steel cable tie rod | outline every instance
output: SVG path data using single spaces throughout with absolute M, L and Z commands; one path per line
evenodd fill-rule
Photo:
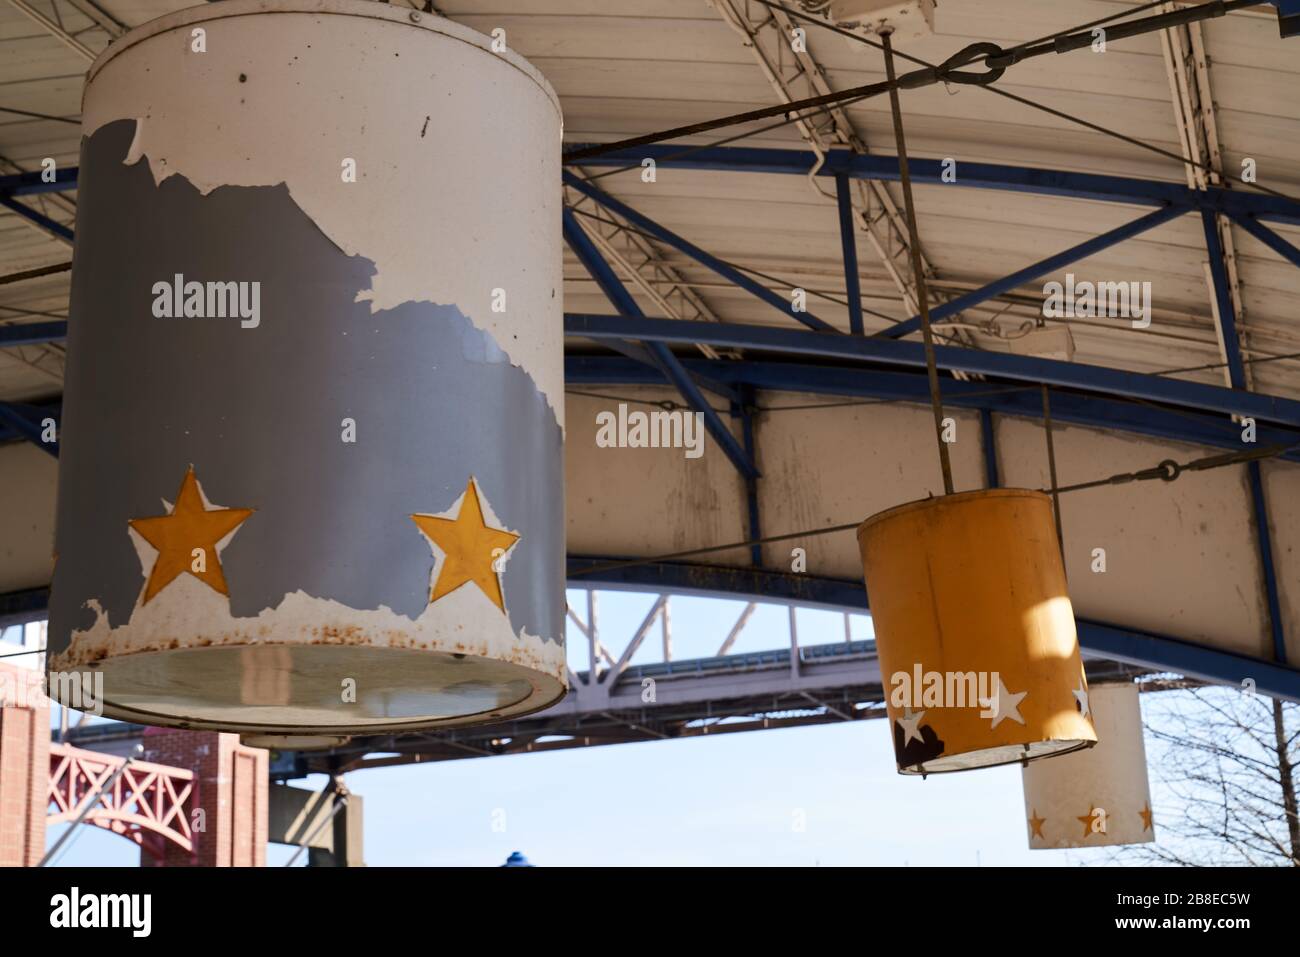
M 983 56 L 990 56 L 1002 53 L 1002 48 L 993 43 L 977 43 L 965 48 L 937 66 L 923 68 L 893 79 L 772 106 L 606 144 L 595 145 L 562 153 L 562 161 L 567 163 L 668 140 L 776 116 L 784 116 L 804 109 L 837 103 L 849 99 L 865 99 L 898 89 L 913 89 L 944 82 L 973 85 L 989 84 L 1000 78 L 1005 69 L 991 68 L 982 73 L 963 72 L 958 69 Z
M 851 98 L 864 99 L 900 89 L 914 89 L 943 82 L 958 84 L 988 86 L 1001 78 L 1007 68 L 1024 60 L 1052 53 L 1065 53 L 1091 45 L 1097 36 L 1090 30 L 1060 35 L 1040 43 L 1007 49 L 990 42 L 980 42 L 968 45 L 940 64 L 919 69 L 885 81 L 733 115 L 614 142 L 585 147 L 562 154 L 562 162 L 568 163 L 774 116 L 782 116 L 803 109 L 837 103 Z M 1125 39 L 1183 24 L 1221 17 L 1235 10 L 1258 5 L 1257 0 L 1217 0 L 1211 3 L 1156 15 L 1104 28 L 1108 38 Z M 988 69 L 978 73 L 960 69 L 981 62 Z
M 1185 472 L 1200 471 L 1272 458 L 1287 452 L 1300 449 L 1299 442 L 1288 445 L 1271 445 L 1254 450 L 1209 456 L 1182 463 L 1171 460 L 1165 460 L 1154 466 L 1134 472 L 1121 473 L 1100 479 L 1058 488 L 1054 491 L 1058 494 L 1111 485 L 1119 485 L 1148 480 L 1174 481 Z M 861 521 L 847 523 L 713 546 L 709 546 L 644 558 L 609 562 L 569 573 L 569 579 L 607 571 L 646 565 L 766 544 L 838 533 L 856 529 L 861 525 Z M 1050 494 L 1053 489 L 1040 487 L 1039 492 Z

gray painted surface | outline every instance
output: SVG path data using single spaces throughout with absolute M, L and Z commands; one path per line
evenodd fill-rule
M 128 532 L 128 519 L 164 514 L 191 463 L 210 502 L 219 507 L 256 508 L 221 555 L 235 617 L 253 616 L 297 589 L 359 609 L 389 608 L 414 619 L 426 607 L 434 558 L 409 514 L 443 512 L 461 495 L 471 474 L 503 525 L 521 535 L 505 567 L 503 588 L 512 628 L 563 641 L 564 543 L 562 435 L 553 413 L 529 376 L 511 364 L 495 342 L 450 305 L 410 303 L 371 315 L 368 304 L 353 301 L 375 270 L 368 259 L 342 253 L 293 202 L 286 187 L 219 187 L 204 197 L 179 174 L 155 186 L 146 161 L 124 166 L 135 123 L 110 123 L 84 141 L 71 310 L 49 649 L 66 649 L 72 629 L 89 627 L 95 616 L 83 603 L 98 598 L 114 627 L 126 623 L 145 580 Z M 152 285 L 177 273 L 198 281 L 261 281 L 261 323 L 246 330 L 236 318 L 154 318 Z M 438 249 L 429 249 L 429 298 L 438 299 Z M 340 441 L 344 417 L 357 420 L 357 444 Z

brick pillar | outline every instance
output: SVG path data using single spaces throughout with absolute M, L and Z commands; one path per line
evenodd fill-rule
M 198 800 L 188 806 L 202 808 L 204 832 L 195 831 L 195 855 L 168 842 L 161 864 L 165 866 L 265 866 L 268 820 L 268 751 L 241 746 L 238 734 L 148 728 L 144 734 L 143 760 L 196 771 Z M 142 866 L 156 864 L 150 856 L 142 852 Z
M 48 799 L 50 722 L 49 702 L 41 690 L 41 672 L 0 662 L 0 866 L 36 866 L 44 854 Z

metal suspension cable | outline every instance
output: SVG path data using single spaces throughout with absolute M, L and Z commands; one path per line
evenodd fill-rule
M 1221 175 L 1212 166 L 991 85 L 1012 65 L 1048 53 L 1066 53 L 1092 43 L 1091 28 L 1153 7 L 1148 4 L 1007 49 L 992 43 L 974 43 L 939 65 L 896 50 L 897 57 L 921 65 L 925 68 L 902 76 L 897 83 L 902 88 L 913 88 L 941 82 L 981 86 L 1000 96 L 1134 146 L 1215 175 Z M 845 105 L 889 91 L 888 81 L 798 101 L 612 143 L 589 146 L 563 154 L 562 161 L 570 162 L 749 121 L 809 106 Z M 1200 20 L 1220 17 L 1236 10 L 1256 5 L 1255 0 L 1221 0 L 1121 24 L 1112 33 L 1117 40 Z M 753 1 L 882 51 L 882 44 L 771 0 Z M 1296 203 L 1299 199 L 1257 182 L 1244 184 L 1250 188 Z M 989 66 L 989 72 L 980 74 L 965 72 L 958 68 L 978 63 Z
M 1061 111 L 1010 92 L 988 86 L 989 90 L 1004 98 L 1014 101 L 1125 143 L 1193 167 L 1214 175 L 1222 175 L 1209 164 L 1198 162 L 1182 155 L 1082 118 L 1076 115 Z M 1270 195 L 1293 202 L 1300 202 L 1293 196 L 1268 186 L 1255 182 L 1244 184 L 1245 186 Z
M 707 143 L 689 146 L 661 158 L 658 162 L 670 162 L 704 150 L 716 148 L 747 139 L 821 115 L 829 113 L 836 109 L 851 105 L 868 97 L 853 97 L 843 102 L 799 112 L 776 123 Z M 642 170 L 641 164 L 633 164 L 619 167 L 586 177 L 590 182 L 620 173 Z
M 1175 481 L 1187 472 L 1204 471 L 1271 458 L 1300 449 L 1300 442 L 1288 445 L 1269 445 L 1256 450 L 1203 457 L 1183 463 L 1165 459 L 1154 467 L 1133 472 L 1118 473 L 1104 478 L 1056 488 L 1058 495 L 1110 485 L 1128 484 L 1137 481 L 1161 480 L 1167 483 Z M 625 568 L 647 565 L 767 544 L 839 533 L 858 528 L 861 521 L 842 524 L 693 549 L 644 558 L 609 562 L 570 572 L 568 577 L 572 578 Z M 1051 488 L 1041 488 L 1036 491 L 1050 494 Z
M 661 162 L 673 161 L 700 151 L 719 147 L 752 137 L 849 106 L 868 98 L 874 94 L 851 96 L 842 101 L 796 113 L 776 123 L 708 143 L 686 147 L 679 151 L 661 158 Z M 808 21 L 854 40 L 865 43 L 877 49 L 882 49 L 880 44 L 837 27 L 824 21 L 767 0 L 755 0 L 765 6 L 782 10 L 791 15 Z M 1078 30 L 1108 22 L 1164 4 L 1165 0 L 1157 1 L 1073 28 Z M 592 175 L 586 179 L 590 182 L 620 173 L 643 169 L 640 164 L 632 164 Z M 898 56 L 928 67 L 934 65 L 896 50 Z M 1047 35 L 1029 43 L 1050 39 L 1055 35 Z M 795 109 L 796 104 L 786 104 L 786 110 Z
M 1071 28 L 1042 36 L 1034 40 L 1019 44 L 1007 49 L 1007 53 L 1026 48 L 1045 42 L 1054 40 L 1058 37 L 1069 33 L 1087 30 L 1129 17 L 1163 5 L 1167 0 L 1154 0 L 1140 6 L 1118 12 Z M 757 0 L 767 5 L 766 0 Z
M 815 410 L 833 408 L 861 407 L 909 402 L 916 401 L 910 398 L 876 398 L 872 399 L 846 400 L 833 402 L 775 406 L 761 405 L 748 406 L 751 411 L 761 413 Z M 690 411 L 692 406 L 670 399 L 659 400 L 615 395 L 575 389 L 565 389 L 566 394 L 633 404 L 647 405 L 669 411 Z M 1002 388 L 963 393 L 963 399 L 1001 395 L 1032 390 L 1037 386 L 1011 386 Z M 717 408 L 713 410 L 721 415 L 729 414 L 730 409 Z
M 930 85 L 941 80 L 959 83 L 989 83 L 1001 76 L 1003 70 L 993 69 L 981 74 L 966 74 L 958 70 L 982 53 L 1002 52 L 995 44 L 975 44 L 957 53 L 942 65 L 912 72 L 894 80 L 869 84 L 788 103 L 784 103 L 605 144 L 594 145 L 564 152 L 561 161 L 568 163 L 734 125 L 786 114 L 794 110 L 840 103 L 851 98 L 863 99 L 881 94 L 899 86 L 912 88 Z
M 1061 487 L 1057 491 L 1062 494 L 1110 485 L 1128 484 L 1135 481 L 1158 480 L 1173 482 L 1187 472 L 1206 471 L 1227 466 L 1262 461 L 1300 448 L 1300 442 L 1288 445 L 1272 445 L 1253 450 L 1204 457 L 1181 463 L 1171 459 L 1164 460 L 1154 467 L 1133 472 L 1120 473 L 1104 478 Z
M 997 95 L 1101 134 L 1212 174 L 1220 173 L 1207 163 L 1201 163 L 1174 152 L 1027 98 L 989 84 L 975 84 Z M 1063 37 L 1092 35 L 1080 32 L 1161 5 L 1161 3 L 1149 4 L 1052 34 L 1002 51 L 1003 57 L 1025 48 L 1039 47 Z M 825 20 L 794 10 L 773 0 L 753 0 L 763 6 L 781 10 L 787 14 L 878 50 L 883 50 L 883 46 L 867 37 L 838 27 Z M 1256 182 L 1243 184 L 1248 187 L 1293 202 L 1300 201 L 1278 190 Z M 894 51 L 898 57 L 923 66 L 936 67 L 930 62 L 901 51 Z M 1164 24 L 1158 29 L 1223 15 L 1212 13 L 1208 15 Z M 1224 4 L 1224 14 L 1244 6 L 1256 5 L 1248 2 Z M 972 62 L 987 61 L 993 54 L 978 55 Z M 1042 48 L 1040 53 L 1059 52 L 1053 48 Z M 1178 12 L 1185 13 L 1202 8 L 1189 8 Z M 1203 8 L 1216 6 L 1204 3 Z M 1148 18 L 1144 23 L 1158 18 Z
M 913 88 L 943 82 L 985 85 L 1001 77 L 1007 66 L 1057 50 L 1055 44 L 1077 42 L 1070 38 L 1084 37 L 1091 43 L 1091 35 L 1065 31 L 1051 38 L 1052 42 L 1005 50 L 994 43 L 973 43 L 938 65 L 906 55 L 903 59 L 922 64 L 925 68 L 884 83 L 869 84 L 802 100 L 724 117 L 607 144 L 582 148 L 563 154 L 566 161 L 582 159 L 781 114 L 793 109 L 836 103 L 849 98 L 874 96 L 898 87 Z M 1253 5 L 1255 0 L 1217 0 L 1211 3 L 1126 24 L 1122 36 L 1129 36 L 1181 23 L 1223 15 L 1230 9 Z M 757 0 L 765 6 L 780 9 L 787 14 L 848 36 L 882 50 L 886 46 L 833 26 L 828 22 L 767 0 Z M 963 73 L 959 68 L 982 61 L 990 68 L 983 74 Z
M 71 260 L 60 263 L 28 269 L 0 276 L 0 285 L 15 283 L 68 271 L 72 268 Z
M 1231 363 L 1224 361 L 1209 363 L 1197 366 L 1155 371 L 1153 375 L 1168 375 L 1182 373 L 1204 371 L 1210 371 L 1227 367 Z M 1264 354 L 1249 358 L 1244 358 L 1240 360 L 1243 365 L 1285 360 L 1300 359 L 1300 352 L 1281 354 Z
M 943 403 L 936 362 L 924 268 L 922 263 L 903 122 L 897 87 L 891 39 L 889 33 L 882 34 L 889 89 L 890 102 L 909 239 L 909 251 L 920 316 L 929 390 L 945 494 L 953 495 L 954 487 L 948 445 L 943 436 Z
M 16 657 L 34 654 L 40 654 L 44 653 L 45 649 L 43 646 L 42 648 L 27 650 L 26 651 L 0 654 L 0 658 L 7 658 Z
M 852 96 L 842 101 L 804 111 L 795 110 L 795 114 L 770 125 L 703 144 L 689 146 L 661 158 L 659 162 L 670 162 L 701 151 L 724 146 L 728 144 L 750 138 L 852 105 L 869 98 L 872 94 Z M 764 5 L 783 10 L 794 16 L 801 17 L 849 38 L 863 42 L 880 49 L 879 44 L 778 4 L 760 0 L 756 0 Z M 588 182 L 625 172 L 642 170 L 641 164 L 629 164 L 586 177 Z M 1105 22 L 1162 4 L 1166 0 L 1157 0 L 1150 4 L 1094 22 L 1088 26 Z M 898 56 L 926 66 L 933 66 L 926 61 L 895 51 Z M 785 109 L 795 109 L 795 104 L 787 104 Z
M 46 852 L 37 865 L 39 867 L 49 866 L 55 859 L 60 849 L 81 835 L 78 827 L 91 812 L 97 808 L 122 775 L 126 772 L 133 761 L 133 757 L 128 755 L 106 780 L 97 786 L 94 792 L 84 804 L 77 816 L 56 842 Z
M 0 107 L 0 113 L 6 113 L 38 119 L 64 123 L 75 125 L 80 125 L 81 121 L 80 118 L 63 117 L 37 112 L 8 107 Z
M 1059 498 L 1060 494 L 1058 483 L 1052 419 L 1048 386 L 1044 382 L 1041 386 L 1041 394 L 1047 455 L 1049 468 L 1050 491 L 1055 527 L 1063 562 L 1065 557 L 1063 531 Z
M 1179 9 L 1135 20 L 1120 23 L 1105 31 L 1107 39 L 1125 39 L 1176 26 L 1224 16 L 1232 11 L 1258 5 L 1257 0 L 1217 0 Z M 988 58 L 989 65 L 1010 66 L 1027 59 L 1049 54 L 1061 54 L 1093 45 L 1095 37 L 1090 28 L 1093 24 L 1058 33 L 1042 41 L 1020 46 Z
M 348 793 L 340 788 L 335 783 L 321 793 L 333 796 L 333 807 L 331 813 L 315 827 L 299 845 L 291 857 L 283 866 L 292 867 L 304 851 L 308 850 L 311 844 L 325 827 L 331 824 L 347 803 Z

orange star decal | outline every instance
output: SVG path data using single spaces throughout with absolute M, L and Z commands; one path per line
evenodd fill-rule
M 1033 809 L 1031 818 L 1028 820 L 1031 827 L 1031 837 L 1035 837 L 1045 840 L 1042 830 L 1045 819 L 1037 816 L 1036 809 Z
M 167 515 L 129 520 L 129 526 L 158 551 L 145 588 L 142 604 L 146 604 L 181 574 L 189 573 L 222 595 L 229 596 L 228 588 L 217 551 L 217 545 L 238 528 L 256 510 L 244 509 L 206 508 L 192 465 L 184 476 L 171 512 Z
M 1090 805 L 1090 809 L 1087 815 L 1075 817 L 1084 825 L 1084 840 L 1094 833 L 1106 834 L 1107 826 L 1105 809 L 1097 809 L 1094 805 Z
M 475 481 L 471 476 L 455 520 L 424 514 L 412 514 L 411 518 L 420 530 L 446 556 L 431 592 L 430 602 L 434 602 L 471 581 L 504 613 L 504 602 L 496 560 L 512 548 L 521 536 L 504 530 L 490 527 L 485 524 L 481 499 Z
M 1144 830 L 1152 830 L 1153 826 L 1153 814 L 1149 806 L 1149 802 L 1146 802 L 1143 809 L 1137 813 L 1142 817 L 1144 824 Z

